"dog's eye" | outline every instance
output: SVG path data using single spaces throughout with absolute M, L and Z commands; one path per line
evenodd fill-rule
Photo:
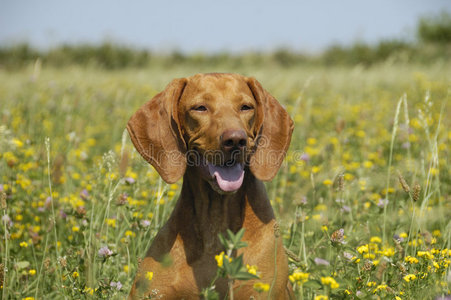
M 199 112 L 206 111 L 207 111 L 207 108 L 203 105 L 198 105 L 200 106 L 196 106 L 192 108 L 192 110 L 199 111 Z
M 241 111 L 246 111 L 251 110 L 254 108 L 252 106 L 248 105 L 244 104 L 246 105 L 242 105 L 241 107 Z

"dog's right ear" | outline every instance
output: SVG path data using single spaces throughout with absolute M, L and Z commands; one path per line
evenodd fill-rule
M 186 157 L 185 159 L 186 146 L 180 133 L 180 125 L 177 112 L 180 99 L 187 82 L 185 78 L 180 79 L 174 79 L 164 90 L 142 106 L 128 121 L 127 128 L 132 141 L 135 147 L 142 157 L 152 165 L 167 183 L 174 183 L 182 177 L 186 169 Z

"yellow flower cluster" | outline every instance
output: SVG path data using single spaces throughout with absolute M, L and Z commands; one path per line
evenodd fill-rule
M 230 258 L 226 255 L 225 254 L 223 250 L 220 254 L 215 256 L 215 259 L 217 263 L 218 268 L 219 267 L 223 267 L 223 264 L 224 258 L 229 260 L 227 261 L 231 262 L 232 260 L 232 258 Z
M 303 272 L 298 269 L 294 271 L 293 274 L 289 275 L 289 280 L 294 283 L 302 284 L 308 281 L 309 277 L 310 274 L 308 273 Z
M 269 291 L 270 287 L 270 285 L 262 282 L 256 282 L 255 284 L 254 282 L 253 289 L 260 293 L 262 292 L 266 292 Z
M 409 275 L 405 275 L 403 278 L 403 280 L 407 281 L 405 282 L 410 282 L 415 280 L 417 279 L 416 275 L 412 274 L 407 274 Z
M 258 272 L 257 266 L 253 265 L 251 266 L 247 264 L 246 266 L 248 273 L 252 274 L 253 275 L 257 276 L 257 270 Z
M 411 264 L 418 264 L 419 262 L 419 260 L 415 257 L 410 256 L 406 256 L 405 259 L 405 261 Z
M 381 247 L 383 248 L 379 248 L 379 243 L 381 243 L 381 239 L 378 237 L 372 237 L 369 244 L 365 244 L 360 246 L 356 249 L 359 254 L 362 254 L 363 258 L 368 259 L 375 259 L 377 254 L 378 255 L 388 257 L 394 256 L 396 250 L 392 247 L 386 246 Z
M 333 277 L 321 277 L 321 283 L 324 285 L 328 285 L 332 288 L 330 289 L 335 289 L 339 288 L 340 285 L 337 283 Z
M 387 285 L 385 284 L 380 284 L 382 285 L 378 285 L 373 291 L 373 293 L 376 293 L 380 291 L 385 291 L 387 289 Z

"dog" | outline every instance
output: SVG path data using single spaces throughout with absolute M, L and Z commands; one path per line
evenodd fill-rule
M 237 255 L 243 254 L 243 263 L 257 266 L 260 278 L 246 281 L 235 280 L 233 290 L 235 299 L 289 299 L 291 294 L 288 279 L 288 263 L 273 211 L 262 181 L 269 181 L 276 175 L 289 146 L 294 125 L 289 115 L 276 99 L 267 92 L 256 79 L 236 74 L 209 73 L 173 80 L 164 90 L 142 106 L 128 121 L 127 128 L 133 144 L 142 157 L 154 167 L 165 182 L 173 183 L 183 177 L 183 183 L 179 198 L 169 219 L 155 237 L 145 257 L 140 264 L 128 299 L 141 299 L 150 295 L 164 299 L 199 299 L 202 289 L 210 286 L 218 268 L 215 256 L 224 250 L 217 235 L 230 229 L 234 233 L 245 227 L 243 239 L 248 245 L 238 251 Z M 222 299 L 228 295 L 228 285 L 226 278 L 220 278 L 214 282 L 215 290 Z M 267 291 L 260 293 L 253 288 L 254 282 L 263 282 L 272 287 Z M 150 279 L 149 272 L 154 275 Z

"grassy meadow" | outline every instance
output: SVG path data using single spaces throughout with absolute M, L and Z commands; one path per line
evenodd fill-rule
M 290 277 L 297 299 L 433 299 L 451 294 L 451 126 L 451 64 L 438 60 L 428 65 L 386 61 L 372 66 L 296 66 L 285 68 L 276 65 L 219 67 L 153 66 L 115 70 L 70 65 L 59 68 L 37 62 L 16 70 L 0 69 L 0 203 L 2 220 L 0 228 L 0 299 L 124 299 L 128 294 L 139 261 L 168 217 L 177 199 L 181 183 L 169 185 L 161 180 L 157 172 L 144 161 L 134 149 L 124 128 L 128 119 L 142 104 L 164 88 L 172 78 L 188 76 L 200 72 L 235 72 L 254 77 L 286 107 L 296 124 L 290 149 L 277 177 L 266 186 L 279 223 L 286 248 L 290 250 Z M 255 289 L 266 289 L 266 282 Z

